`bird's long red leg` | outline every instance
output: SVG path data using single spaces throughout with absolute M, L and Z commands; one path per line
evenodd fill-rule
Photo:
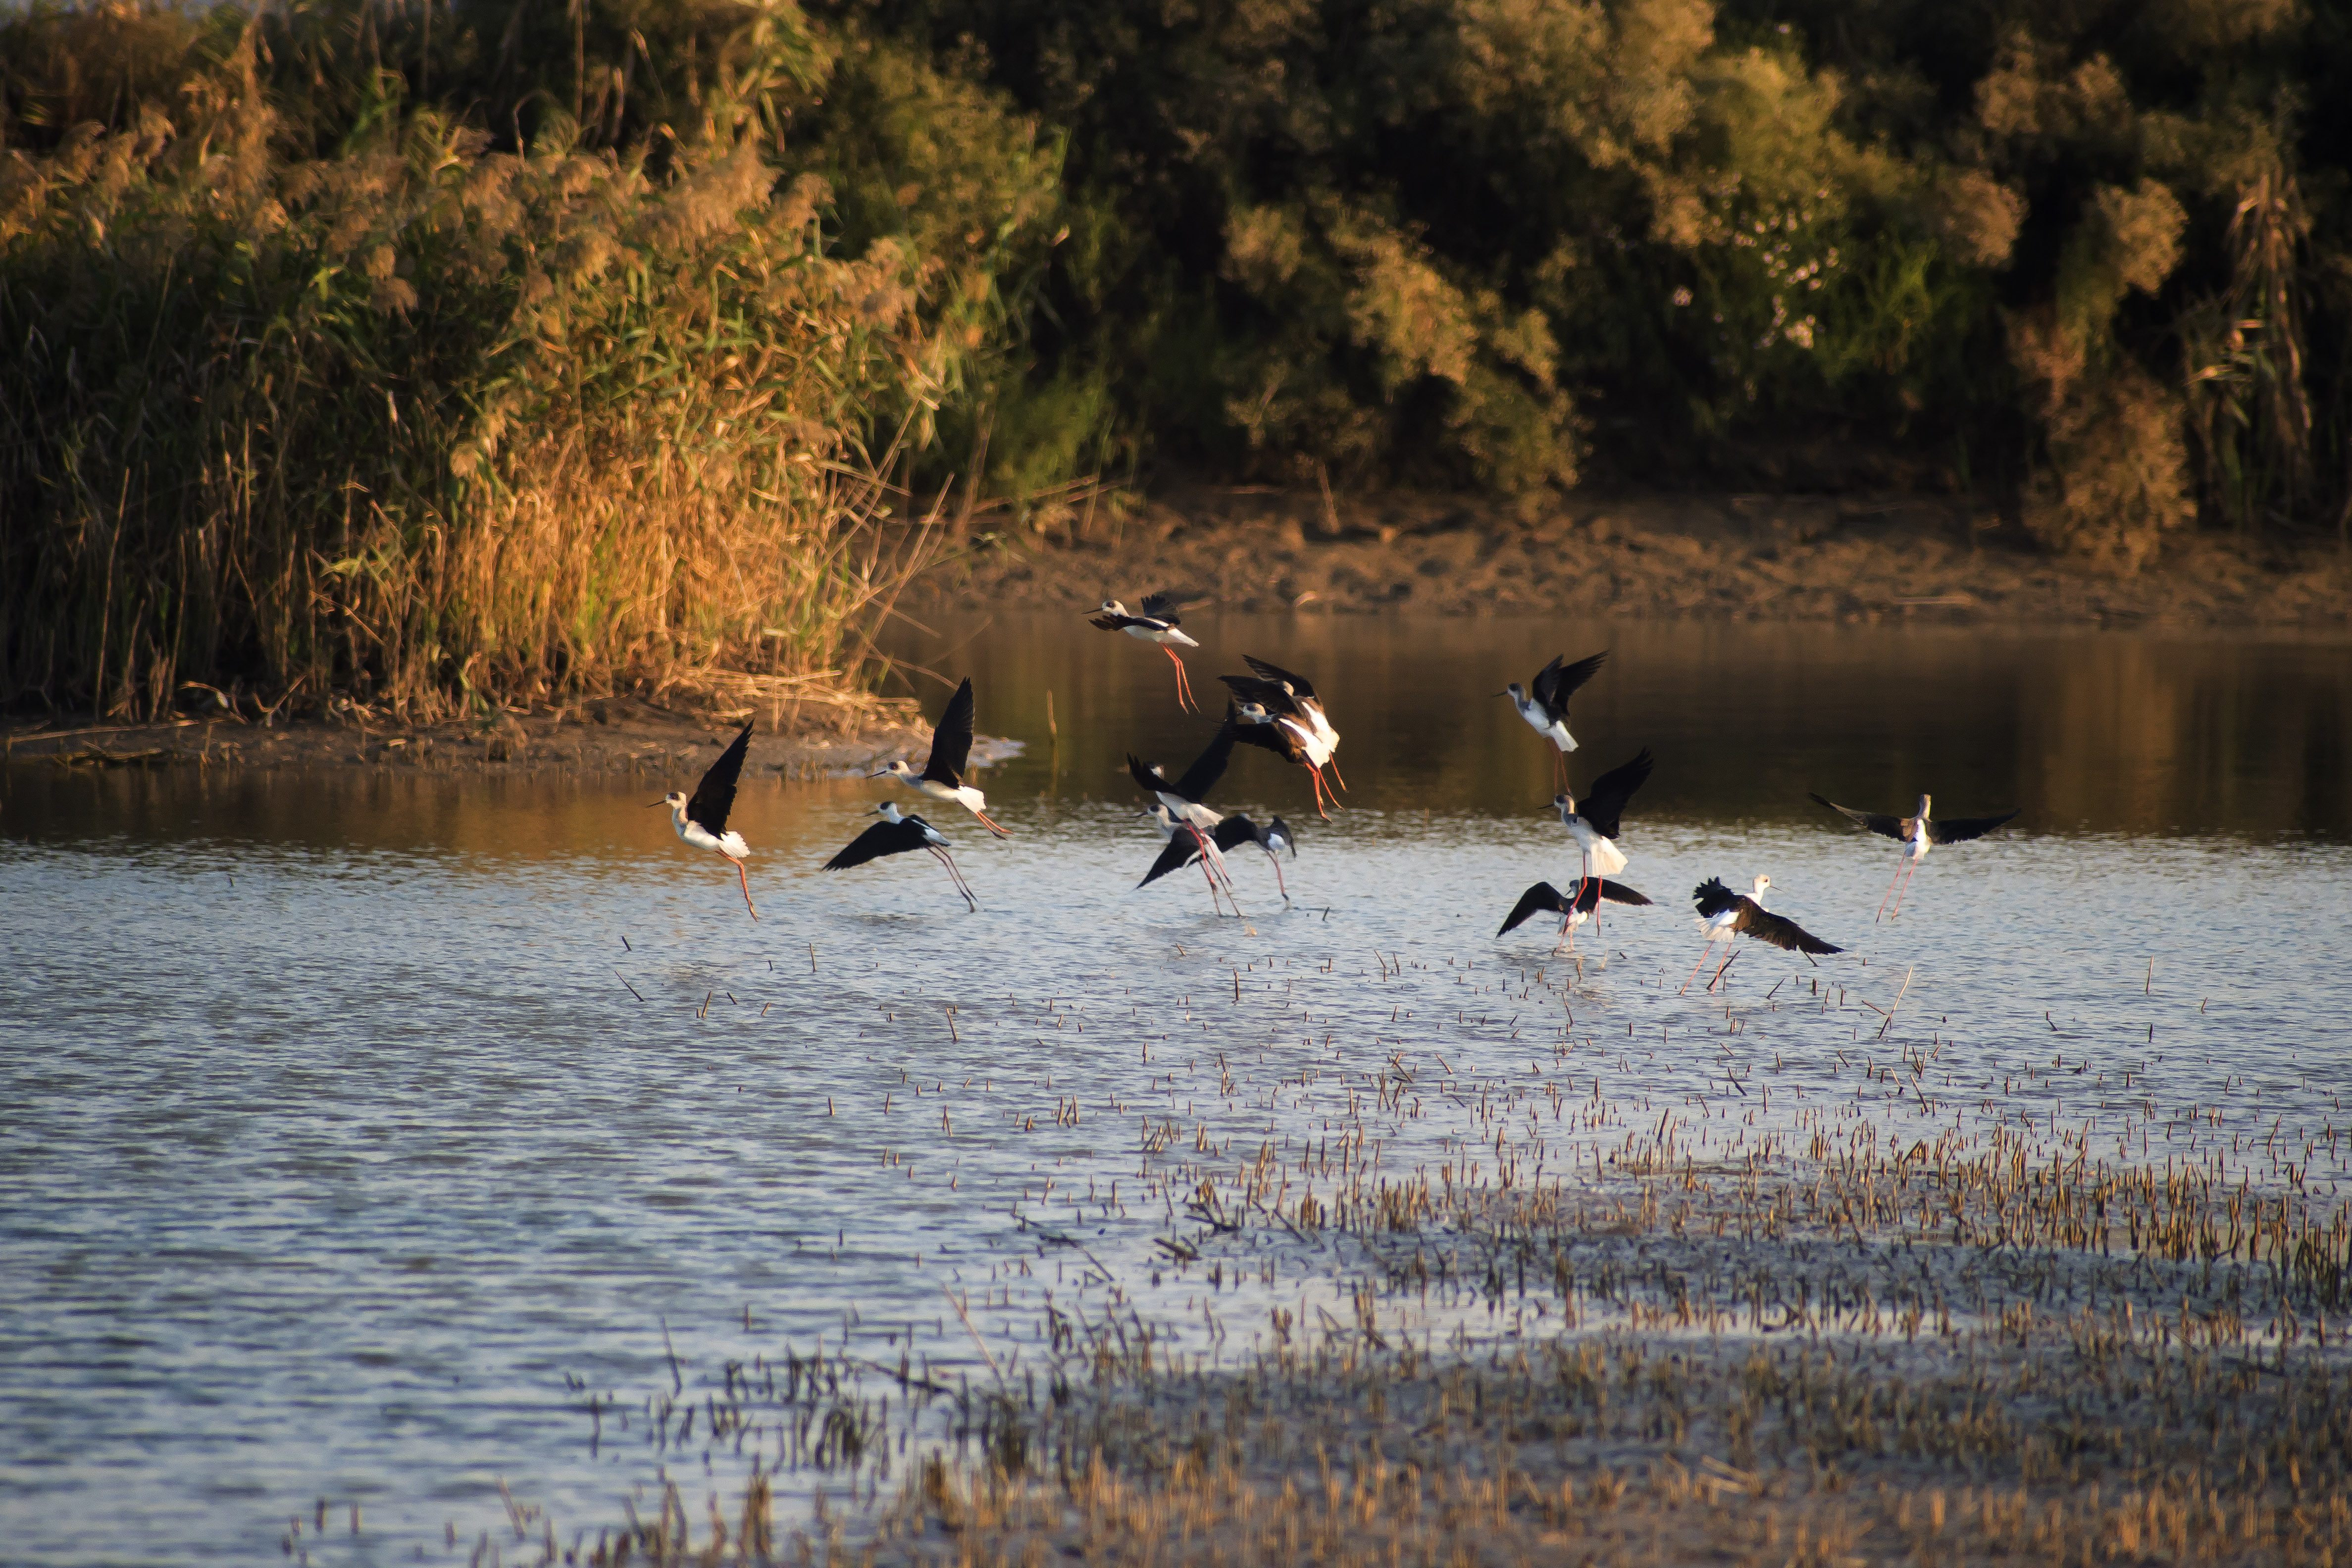
M 1000 838 L 1010 838 L 1009 832 L 992 821 L 984 811 L 975 810 L 973 814 L 988 830 Z
M 1898 868 L 1887 889 L 1883 893 L 1881 904 L 1874 919 L 1874 923 L 1885 917 L 1888 900 L 1894 894 L 1895 885 L 1901 879 L 1909 863 L 1907 858 L 1898 861 Z
M 1327 822 L 1329 819 L 1324 805 L 1324 789 L 1319 771 L 1311 765 L 1307 765 L 1318 817 Z
M 1724 963 L 1711 978 L 1707 991 L 1712 992 L 1722 978 L 1725 972 L 1737 956 L 1736 950 L 1727 954 Z
M 747 907 L 756 923 L 759 917 L 748 888 L 748 877 L 741 861 L 739 860 L 732 862 L 739 873 L 739 878 Z
M 1918 860 L 1915 857 L 1909 862 L 1905 871 L 1902 881 L 1902 886 L 1896 893 L 1894 909 L 1890 917 L 1899 917 L 1900 908 L 1903 898 L 1907 892 L 1907 885 L 1911 876 L 1915 874 Z
M 1268 852 L 1268 857 L 1276 873 L 1278 890 L 1286 904 L 1290 902 L 1278 857 Z
M 1344 790 L 1348 788 L 1343 776 L 1337 768 L 1335 756 L 1324 765 L 1330 768 L 1334 779 L 1337 782 L 1339 789 Z M 1338 805 L 1335 797 L 1333 804 Z
M 1677 995 L 1686 994 L 1688 985 L 1694 980 L 1712 946 L 1712 937 L 1702 946 L 1702 953 Z
M 1182 660 L 1171 649 L 1163 645 L 1162 649 L 1175 667 L 1180 709 L 1189 708 L 1192 711 L 1198 712 L 1197 704 L 1193 701 L 1189 685 L 1188 673 Z
M 943 851 L 934 845 L 927 845 L 935 857 L 940 861 L 950 877 L 951 884 L 966 901 L 970 908 L 976 912 L 977 905 L 976 899 L 961 877 L 951 858 Z

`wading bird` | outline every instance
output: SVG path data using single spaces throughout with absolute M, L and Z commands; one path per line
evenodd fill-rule
M 1625 885 L 1596 877 L 1583 880 L 1578 897 L 1572 902 L 1547 881 L 1528 887 L 1496 934 L 1497 940 L 1540 912 L 1557 913 L 1563 916 L 1555 954 L 1564 942 L 1573 951 L 1573 932 L 1586 922 L 1601 899 L 1630 906 L 1649 906 L 1654 901 Z
M 946 848 L 951 842 L 919 816 L 901 813 L 895 802 L 885 802 L 869 814 L 882 816 L 884 821 L 866 829 L 822 867 L 828 872 L 849 869 L 885 856 L 926 849 L 945 867 L 953 885 L 974 912 L 978 903 Z
M 1608 656 L 1606 651 L 1565 666 L 1563 655 L 1556 656 L 1533 677 L 1528 689 L 1512 682 L 1501 695 L 1508 696 L 1523 719 L 1554 746 L 1555 772 L 1565 782 L 1566 754 L 1576 750 L 1579 745 L 1568 729 L 1569 698 L 1593 676 Z
M 1898 915 L 1910 875 L 1935 845 L 1957 843 L 1979 838 L 2006 824 L 2020 813 L 2018 810 L 1982 818 L 1936 820 L 1929 818 L 1931 796 L 1921 795 L 1915 817 L 1901 818 L 1854 810 L 1838 804 L 1812 792 L 1811 799 L 1873 831 L 1904 842 L 1896 873 L 1883 897 L 1874 921 L 1888 915 L 1887 898 L 1894 897 L 1894 915 Z
M 1255 844 L 1266 856 L 1274 868 L 1279 892 L 1286 905 L 1290 903 L 1279 859 L 1286 852 L 1296 858 L 1295 841 L 1287 826 L 1277 815 L 1262 827 L 1243 812 L 1222 818 L 1210 836 L 1221 852 L 1228 852 L 1245 844 Z M 1201 851 L 1189 835 L 1178 837 L 1163 806 L 1154 810 L 1170 841 L 1138 886 L 1146 885 L 1201 858 Z
M 677 836 L 690 846 L 713 851 L 728 858 L 737 870 L 746 904 L 755 921 L 758 917 L 741 861 L 751 852 L 741 833 L 727 830 L 726 823 L 737 792 L 739 777 L 747 755 L 752 727 L 748 723 L 702 777 L 692 798 L 675 790 L 648 806 L 669 806 Z
M 1337 751 L 1340 739 L 1312 685 L 1304 677 L 1251 655 L 1244 655 L 1255 677 L 1228 676 L 1220 677 L 1241 701 L 1255 704 L 1276 718 L 1294 720 L 1320 745 L 1325 759 L 1319 766 L 1328 766 L 1340 789 L 1348 788 L 1330 756 Z
M 1759 901 L 1771 883 L 1769 876 L 1759 874 L 1753 881 L 1753 896 L 1733 893 L 1717 878 L 1711 878 L 1696 889 L 1693 896 L 1706 936 L 1700 957 L 1681 990 L 1685 993 L 1717 940 L 1729 944 L 1735 936 L 1746 936 L 1785 949 L 1810 954 L 1835 954 L 1844 950 L 1818 939 L 1790 920 L 1765 910 Z M 1728 948 L 1723 964 L 1710 979 L 1710 991 L 1732 960 Z
M 1620 834 L 1622 815 L 1632 796 L 1650 776 L 1654 761 L 1646 747 L 1628 761 L 1597 778 L 1580 808 L 1573 792 L 1564 792 L 1553 799 L 1562 823 L 1580 848 L 1582 862 L 1577 898 L 1581 901 L 1583 884 L 1597 873 L 1606 876 L 1623 871 L 1628 862 L 1614 841 Z
M 1230 717 L 1219 727 L 1211 743 L 1178 779 L 1171 782 L 1159 764 L 1145 765 L 1130 752 L 1127 757 L 1128 769 L 1137 784 L 1156 798 L 1163 833 L 1176 840 L 1189 834 L 1203 864 L 1214 902 L 1222 886 L 1224 897 L 1232 899 L 1232 883 L 1213 835 L 1223 816 L 1205 805 L 1202 799 L 1225 772 L 1236 737 L 1236 727 Z
M 1192 695 L 1186 666 L 1175 651 L 1176 646 L 1197 647 L 1201 645 L 1180 630 L 1181 622 L 1173 593 L 1161 591 L 1150 594 L 1141 601 L 1140 613 L 1129 613 L 1118 600 L 1105 600 L 1089 623 L 1101 630 L 1120 632 L 1160 647 L 1169 656 L 1175 668 L 1180 706 L 1199 710 Z
M 967 675 L 951 696 L 936 726 L 927 763 L 919 775 L 905 760 L 895 760 L 868 778 L 892 777 L 922 795 L 969 810 L 989 831 L 1001 839 L 1011 835 L 987 816 L 985 795 L 977 788 L 961 781 L 973 739 L 974 705 L 972 683 Z
M 1328 792 L 1320 769 L 1330 761 L 1330 750 L 1302 719 L 1272 715 L 1257 702 L 1235 703 L 1229 711 L 1229 720 L 1236 726 L 1237 740 L 1268 750 L 1309 772 L 1318 817 L 1329 820 L 1323 805 Z

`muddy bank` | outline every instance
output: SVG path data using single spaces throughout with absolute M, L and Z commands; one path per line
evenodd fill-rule
M 1489 500 L 1405 495 L 1355 498 L 1251 488 L 1198 488 L 1171 493 L 1118 515 L 1107 506 L 1070 519 L 1064 536 L 1041 543 L 993 541 L 939 572 L 909 600 L 971 608 L 1065 608 L 1167 588 L 1232 611 L 1563 614 L 1865 622 L 1923 618 L 1937 622 L 2342 630 L 2352 626 L 2352 559 L 2331 544 L 2292 548 L 2203 534 L 2179 541 L 2158 566 L 2135 578 L 2113 578 L 2040 552 L 2016 526 L 1956 497 L 1579 494 L 1530 514 Z
M 689 779 L 710 762 L 747 719 L 756 725 L 746 772 L 806 778 L 860 771 L 898 755 L 920 758 L 929 746 L 929 727 L 910 700 L 878 700 L 849 711 L 808 715 L 688 710 L 659 706 L 630 696 L 583 701 L 558 708 L 420 726 L 392 725 L 356 709 L 329 719 L 268 720 L 184 718 L 148 726 L 27 721 L 8 726 L 3 744 L 9 765 L 87 767 L 192 766 L 269 768 L 355 768 L 468 774 L 524 774 L 545 769 L 656 773 Z M 974 751 L 988 758 L 1005 744 L 982 737 Z

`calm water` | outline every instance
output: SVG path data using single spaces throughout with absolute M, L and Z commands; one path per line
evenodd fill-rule
M 1126 748 L 1181 768 L 1212 727 L 1175 714 L 1166 659 L 1070 618 L 1003 618 L 906 639 L 906 658 L 977 678 L 982 727 L 1028 745 L 982 779 L 1010 842 L 944 821 L 982 908 L 968 915 L 928 856 L 826 876 L 812 868 L 856 831 L 879 784 L 752 782 L 738 805 L 765 923 L 747 920 L 730 874 L 684 855 L 636 780 L 243 777 L 15 769 L 0 776 L 0 1530 L 12 1560 L 99 1563 L 276 1558 L 289 1516 L 359 1500 L 366 1528 L 315 1544 L 323 1562 L 463 1561 L 509 1490 L 571 1530 L 610 1523 L 658 1463 L 639 1440 L 590 1441 L 583 1389 L 635 1401 L 671 1385 L 665 1323 L 690 1392 L 751 1349 L 841 1343 L 893 1362 L 903 1333 L 941 1368 L 975 1359 L 940 1291 L 971 1291 L 976 1326 L 1004 1346 L 1029 1343 L 1045 1291 L 1094 1289 L 1039 1255 L 1032 1224 L 1080 1236 L 1139 1311 L 1181 1316 L 1191 1297 L 1152 1286 L 1154 1122 L 1218 1143 L 1309 1139 L 1382 1063 L 1430 1062 L 1453 1083 L 1540 1067 L 1640 1120 L 1680 1114 L 1710 1155 L 1788 1147 L 1825 1116 L 1889 1139 L 2007 1124 L 2093 1137 L 2106 1157 L 2237 1155 L 2256 1126 L 2326 1191 L 2346 1145 L 2319 1141 L 2352 1077 L 2342 936 L 2352 925 L 2352 647 L 2317 643 L 1631 625 L 1585 636 L 1522 622 L 1203 619 L 1192 667 L 1205 700 L 1244 650 L 1312 673 L 1343 732 L 1349 810 L 1317 822 L 1297 772 L 1245 753 L 1216 798 L 1299 827 L 1287 911 L 1254 852 L 1234 858 L 1247 920 L 1213 919 L 1196 873 L 1132 891 L 1159 845 L 1120 770 Z M 1497 944 L 1493 928 L 1528 882 L 1572 876 L 1539 743 L 1493 694 L 1559 651 L 1614 657 L 1576 707 L 1578 781 L 1648 744 L 1659 768 L 1627 821 L 1625 877 L 1660 907 L 1611 914 L 1581 974 L 1556 959 L 1540 922 Z M 1696 952 L 1685 899 L 1702 876 L 1774 875 L 1776 906 L 1851 951 L 1813 968 L 1769 949 L 1741 957 L 1722 997 L 1675 994 Z M 1889 810 L 1927 789 L 1953 814 L 2021 806 L 2016 830 L 1929 859 L 1897 924 L 1871 922 L 1895 852 L 1810 805 L 1806 790 Z M 1404 1173 L 1461 1147 L 1443 1109 L 1394 1126 L 1383 1164 Z M 1856 1087 L 1849 1058 L 1934 1051 L 1929 1094 Z M 1769 1112 L 1738 1085 L 1776 1072 Z

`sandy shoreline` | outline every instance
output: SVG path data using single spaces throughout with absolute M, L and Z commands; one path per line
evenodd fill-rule
M 8 727 L 4 739 L 7 763 L 89 767 L 191 766 L 270 769 L 349 769 L 401 773 L 514 775 L 543 770 L 677 773 L 707 766 L 749 716 L 757 726 L 747 763 L 748 772 L 805 779 L 854 771 L 898 755 L 920 755 L 929 731 L 906 703 L 886 703 L 845 725 L 809 719 L 778 733 L 772 715 L 708 714 L 660 707 L 629 696 L 580 702 L 534 713 L 501 712 L 497 717 L 412 726 L 354 717 L 262 723 L 233 719 L 181 719 L 142 726 L 26 722 Z
M 1535 613 L 1865 623 L 1888 622 L 2344 630 L 2352 627 L 2352 559 L 2329 543 L 2290 548 L 2200 533 L 2179 541 L 2151 570 L 2118 579 L 2039 552 L 2014 526 L 1952 497 L 1832 497 L 1722 494 L 1573 495 L 1532 514 L 1484 499 L 1396 494 L 1360 499 L 1252 487 L 1172 491 L 1118 516 L 1107 507 L 1071 520 L 1066 538 L 984 542 L 910 593 L 909 602 L 992 609 L 1069 608 L 1167 588 L 1234 612 Z

